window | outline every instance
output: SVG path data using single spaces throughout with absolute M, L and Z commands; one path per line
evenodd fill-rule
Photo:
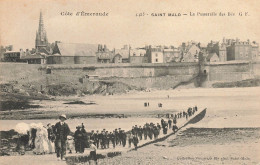
M 156 57 L 155 61 L 158 62 L 158 59 Z
M 158 54 L 156 52 L 156 57 L 158 57 Z

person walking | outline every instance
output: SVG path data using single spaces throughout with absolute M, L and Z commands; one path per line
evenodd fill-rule
M 96 165 L 97 165 L 97 157 L 96 153 L 97 147 L 92 143 L 95 141 L 91 140 L 89 141 L 90 145 L 89 147 L 90 151 L 90 160 L 94 160 Z
M 74 134 L 75 147 L 76 153 L 84 153 L 84 144 L 85 146 L 83 135 L 81 131 L 81 126 L 77 126 L 76 129 L 77 129 Z
M 172 121 L 173 120 L 169 119 L 168 122 L 169 129 L 171 129 L 172 125 Z
M 133 143 L 135 147 L 135 150 L 137 150 L 137 146 L 139 142 L 137 135 L 134 135 L 133 138 Z
M 131 149 L 131 144 L 133 141 L 133 135 L 130 131 L 128 138 L 129 149 L 130 147 Z
M 53 130 L 56 137 L 55 143 L 57 156 L 58 160 L 65 160 L 64 156 L 66 155 L 66 146 L 67 136 L 69 135 L 70 131 L 70 129 L 67 123 L 65 123 L 66 118 L 67 119 L 65 114 L 61 114 L 63 115 L 59 116 L 60 121 L 56 123 Z

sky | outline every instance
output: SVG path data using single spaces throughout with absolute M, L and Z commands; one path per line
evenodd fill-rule
M 116 0 L 0 0 L 0 45 L 14 45 L 14 49 L 32 49 L 35 45 L 35 35 L 38 28 L 40 11 L 42 11 L 46 31 L 50 43 L 58 41 L 73 43 L 105 44 L 111 49 L 115 47 L 119 48 L 126 44 L 130 44 L 133 48 L 145 45 L 173 45 L 178 46 L 180 43 L 192 40 L 206 44 L 210 41 L 220 41 L 223 37 L 228 38 L 239 38 L 242 40 L 253 40 L 260 42 L 260 0 L 228 0 L 197 0 L 195 1 L 189 0 L 126 0 L 122 1 Z M 204 13 L 209 13 L 213 12 L 220 13 L 234 12 L 236 16 L 214 16 L 210 17 L 204 16 L 189 16 L 190 12 L 197 14 L 197 12 Z M 110 15 L 106 17 L 75 16 L 75 14 L 82 11 L 87 12 L 106 12 Z M 187 16 L 173 17 L 159 17 L 151 16 L 152 13 L 184 13 L 188 14 Z M 62 16 L 60 12 L 72 12 L 74 16 Z M 248 12 L 249 16 L 238 16 L 238 12 Z M 142 13 L 149 14 L 143 17 L 138 17 L 135 15 Z

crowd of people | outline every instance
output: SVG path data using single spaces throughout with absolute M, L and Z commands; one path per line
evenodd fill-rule
M 166 135 L 170 129 L 175 133 L 178 129 L 177 124 L 177 120 L 183 118 L 187 119 L 191 116 L 198 110 L 196 105 L 194 108 L 189 107 L 187 111 L 184 111 L 173 114 L 167 116 L 168 118 L 161 119 L 161 123 L 146 123 L 142 126 L 134 125 L 131 130 L 127 131 L 120 128 L 117 128 L 112 131 L 109 131 L 105 129 L 99 132 L 99 130 L 87 132 L 83 123 L 76 127 L 76 131 L 72 133 L 68 125 L 65 121 L 66 119 L 66 115 L 62 115 L 58 118 L 61 120 L 54 125 L 48 124 L 47 127 L 40 125 L 32 125 L 28 133 L 29 138 L 28 142 L 30 146 L 34 151 L 34 153 L 38 154 L 53 153 L 55 152 L 59 160 L 63 160 L 67 149 L 71 153 L 75 151 L 77 153 L 84 153 L 85 147 L 90 149 L 91 156 L 96 161 L 96 149 L 103 149 L 114 148 L 118 146 L 126 147 L 128 141 L 128 147 L 131 148 L 133 144 L 136 150 L 139 142 L 143 140 L 150 140 L 157 139 L 161 133 Z

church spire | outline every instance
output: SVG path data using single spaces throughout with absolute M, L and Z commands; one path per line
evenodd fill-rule
M 42 11 L 40 11 L 39 24 L 39 29 L 38 30 L 39 32 L 44 30 L 44 26 L 42 14 Z
M 36 41 L 35 45 L 36 49 L 38 49 L 44 47 L 46 48 L 48 44 L 47 36 L 46 32 L 44 28 L 44 24 L 43 19 L 42 11 L 40 11 L 39 24 L 38 31 L 36 33 Z

